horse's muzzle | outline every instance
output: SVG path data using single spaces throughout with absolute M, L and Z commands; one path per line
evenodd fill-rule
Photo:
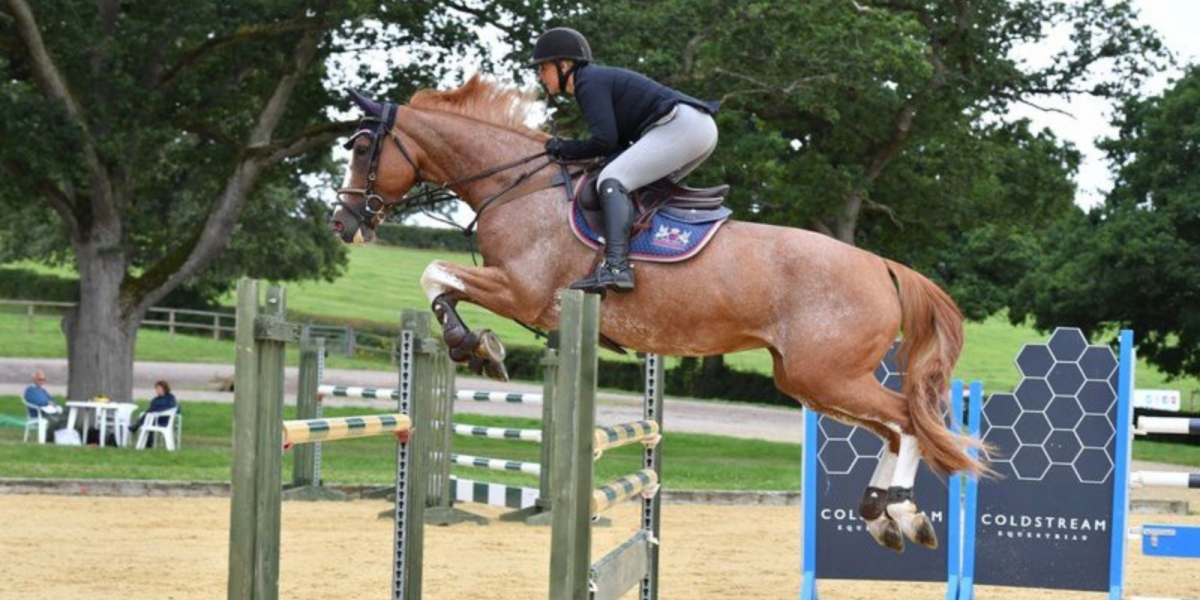
M 333 214 L 330 219 L 330 228 L 344 243 L 348 243 L 358 244 L 373 241 L 374 233 L 370 228 L 364 226 L 358 219 L 339 208 Z

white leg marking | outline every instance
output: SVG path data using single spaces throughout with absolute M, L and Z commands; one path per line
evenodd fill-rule
M 421 286 L 430 302 L 450 290 L 465 292 L 465 285 L 463 281 L 445 268 L 442 261 L 433 261 L 427 266 L 422 275 L 420 281 Z
M 896 463 L 894 475 L 892 481 L 892 486 L 912 489 L 919 465 L 920 455 L 917 440 L 913 435 L 900 434 L 900 447 Z
M 869 486 L 886 490 L 891 485 L 896 464 L 897 454 L 891 452 L 885 440 L 883 451 L 876 468 L 870 480 Z

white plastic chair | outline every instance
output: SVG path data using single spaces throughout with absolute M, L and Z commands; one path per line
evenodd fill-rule
M 177 408 L 174 419 L 175 429 L 175 445 L 177 450 L 182 448 L 182 431 L 183 415 Z
M 125 447 L 129 446 L 130 428 L 133 413 L 136 409 L 136 405 L 132 403 L 123 403 L 114 411 L 112 419 L 107 421 L 107 431 L 111 431 L 114 436 L 119 447 Z
M 45 445 L 50 421 L 45 418 L 45 413 L 42 407 L 30 404 L 23 400 L 23 403 L 26 408 L 26 418 L 23 442 L 27 442 L 31 430 L 37 430 L 36 440 L 41 444 Z
M 168 451 L 176 450 L 175 435 L 175 423 L 178 417 L 178 411 L 177 407 L 158 412 L 145 412 L 139 434 L 136 447 L 140 450 L 145 448 L 150 435 L 154 433 L 160 434 L 161 439 Z M 160 418 L 165 418 L 167 423 L 159 424 Z

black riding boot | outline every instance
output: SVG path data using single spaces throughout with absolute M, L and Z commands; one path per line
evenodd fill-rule
M 634 209 L 628 193 L 618 181 L 612 178 L 601 181 L 599 199 L 603 215 L 605 240 L 604 259 L 593 274 L 578 281 L 571 285 L 571 289 L 579 289 L 591 293 L 600 293 L 608 289 L 624 293 L 635 289 L 633 269 L 628 260 L 630 231 L 634 217 Z

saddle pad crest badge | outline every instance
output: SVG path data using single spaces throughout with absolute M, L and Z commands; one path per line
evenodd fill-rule
M 684 231 L 679 227 L 669 227 L 664 224 L 660 224 L 654 234 L 651 244 L 660 247 L 673 250 L 686 250 L 690 244 L 692 231 Z
M 700 223 L 689 223 L 672 216 L 660 210 L 653 217 L 649 228 L 630 240 L 630 258 L 635 261 L 668 263 L 685 261 L 699 253 L 714 236 L 726 219 Z M 577 203 L 573 203 L 569 215 L 569 220 L 572 230 L 580 242 L 593 249 L 600 249 L 604 245 L 601 233 L 593 229 L 588 223 Z

